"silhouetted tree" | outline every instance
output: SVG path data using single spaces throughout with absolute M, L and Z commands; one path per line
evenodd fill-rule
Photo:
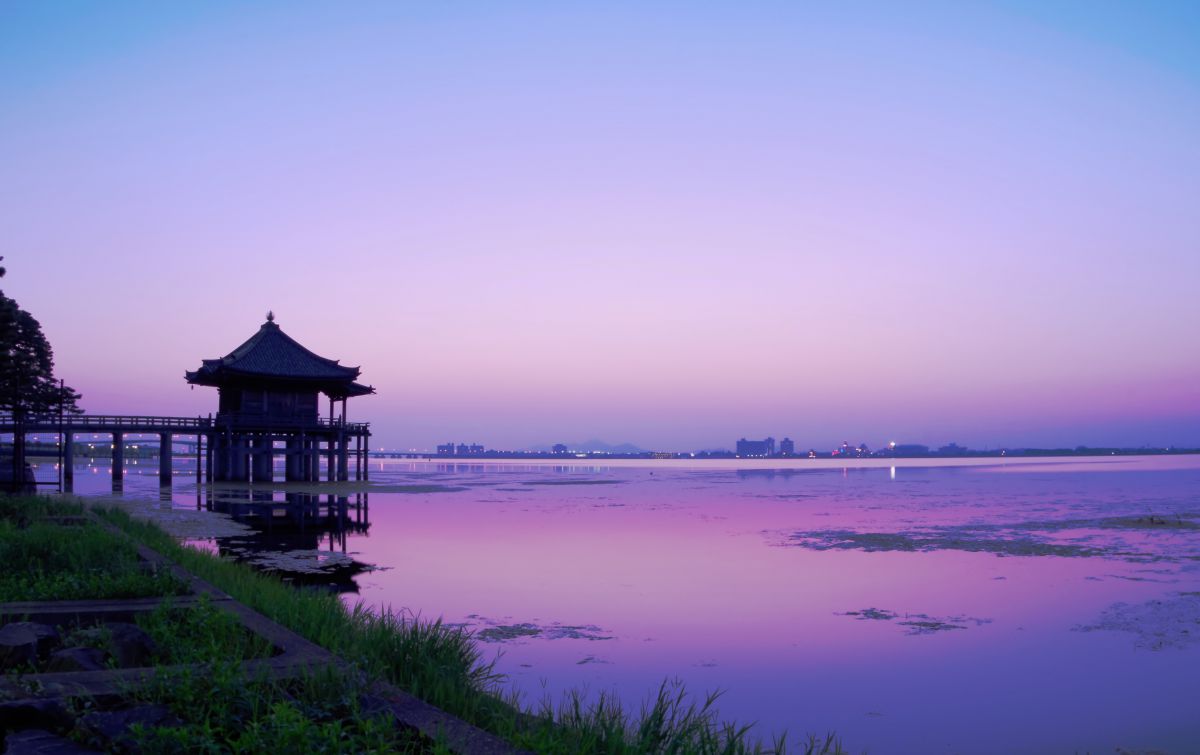
M 77 402 L 81 396 L 70 387 L 61 387 L 53 375 L 53 352 L 36 319 L 0 290 L 0 410 L 17 413 L 58 411 L 60 403 L 67 412 L 78 412 Z M 0 267 L 0 278 L 6 272 Z

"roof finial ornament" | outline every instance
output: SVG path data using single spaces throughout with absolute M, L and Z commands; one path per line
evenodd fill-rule
M 267 322 L 274 322 L 275 317 L 274 312 L 269 310 L 266 316 L 266 318 Z

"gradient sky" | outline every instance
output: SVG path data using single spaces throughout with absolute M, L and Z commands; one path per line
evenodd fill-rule
M 453 439 L 503 447 L 594 438 L 676 450 L 731 446 L 739 436 L 790 435 L 803 447 L 862 441 L 1022 445 L 1200 445 L 1200 3 L 1189 2 L 869 3 L 194 3 L 32 2 L 0 4 L 0 223 L 8 293 L 40 319 L 55 349 L 58 369 L 93 412 L 208 414 L 216 393 L 185 386 L 183 372 L 240 344 L 273 308 L 283 329 L 319 353 L 359 365 L 380 395 L 351 402 L 351 418 L 374 422 L 377 445 L 420 448 Z

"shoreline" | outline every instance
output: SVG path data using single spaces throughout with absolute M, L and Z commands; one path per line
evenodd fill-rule
M 691 469 L 786 471 L 852 469 L 924 468 L 953 467 L 1039 467 L 1065 465 L 1094 466 L 1098 469 L 1108 464 L 1110 468 L 1167 469 L 1200 468 L 1200 454 L 1157 454 L 1141 455 L 1018 457 L 964 457 L 942 458 L 927 457 L 830 459 L 826 458 L 765 458 L 743 459 L 711 458 L 632 459 L 628 458 L 575 458 L 552 459 L 423 457 L 371 459 L 371 465 L 385 465 L 406 464 L 428 466 L 448 465 L 478 467 L 496 466 L 551 467 L 573 467 L 594 469 L 599 467 L 664 469 L 668 468 Z

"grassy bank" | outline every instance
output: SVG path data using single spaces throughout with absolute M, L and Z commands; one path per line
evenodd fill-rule
M 295 690 L 244 678 L 237 663 L 216 663 L 211 674 L 185 679 L 170 679 L 142 694 L 188 714 L 194 723 L 181 733 L 146 731 L 141 744 L 152 749 L 196 749 L 204 741 L 220 750 L 246 751 L 256 742 L 286 739 L 305 727 L 318 727 L 307 734 L 327 744 L 328 751 L 412 751 L 437 747 L 432 743 L 386 737 L 373 718 L 364 715 L 359 695 L 345 686 L 381 678 L 444 710 L 512 742 L 516 747 L 547 753 L 741 753 L 794 751 L 811 755 L 843 752 L 833 738 L 809 738 L 788 749 L 783 741 L 761 742 L 751 738 L 747 727 L 719 721 L 715 711 L 715 696 L 696 701 L 680 686 L 666 683 L 635 714 L 607 695 L 589 701 L 574 694 L 552 706 L 549 700 L 531 710 L 501 691 L 502 678 L 484 661 L 468 633 L 441 624 L 388 613 L 375 614 L 360 605 L 348 610 L 336 595 L 294 588 L 280 579 L 184 546 L 152 523 L 134 519 L 120 509 L 98 509 L 96 513 L 128 534 L 270 618 L 348 660 L 362 671 L 359 682 L 329 678 L 310 680 Z M 40 499 L 11 499 L 0 507 L 0 517 L 24 516 L 27 521 L 0 532 L 0 541 L 42 524 L 29 520 L 29 511 L 71 505 Z M 212 644 L 199 650 L 175 649 L 175 653 L 216 657 L 231 635 L 215 622 Z M 251 725 L 231 726 L 230 721 L 260 721 Z M 235 712 L 226 701 L 238 701 Z

